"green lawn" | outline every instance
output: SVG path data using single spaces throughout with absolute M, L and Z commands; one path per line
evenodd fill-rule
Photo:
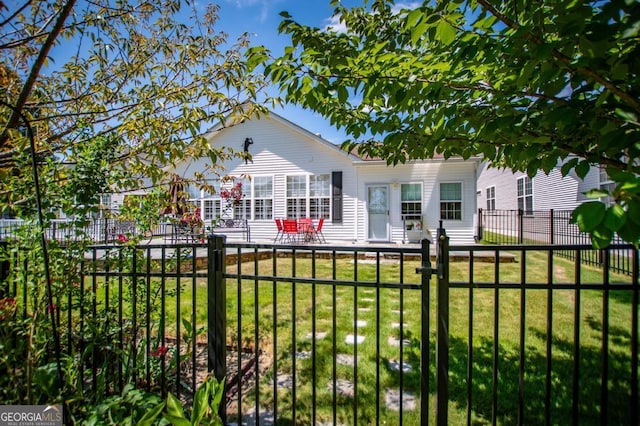
M 407 286 L 420 283 L 420 276 L 415 273 L 418 261 L 406 260 L 401 271 L 399 261 L 389 260 L 376 268 L 375 264 L 349 259 L 317 260 L 281 257 L 275 263 L 270 259 L 228 266 L 226 273 L 280 277 L 281 283 L 268 279 L 227 279 L 228 343 L 254 348 L 256 339 L 261 352 L 260 405 L 271 411 L 274 401 L 273 377 L 276 372 L 279 380 L 293 375 L 295 365 L 296 387 L 295 403 L 297 422 L 310 424 L 315 397 L 316 421 L 332 421 L 334 368 L 336 381 L 358 382 L 356 398 L 336 393 L 337 421 L 344 424 L 371 424 L 380 415 L 380 423 L 397 424 L 400 414 L 386 407 L 385 396 L 388 389 L 402 389 L 415 395 L 416 407 L 402 412 L 404 424 L 417 424 L 419 417 L 420 368 L 420 291 Z M 449 419 L 451 424 L 466 423 L 467 389 L 471 389 L 471 411 L 473 424 L 487 424 L 495 414 L 499 424 L 518 423 L 519 374 L 523 374 L 524 417 L 520 421 L 527 424 L 544 423 L 545 383 L 550 382 L 551 416 L 553 424 L 571 423 L 572 380 L 574 369 L 574 338 L 576 307 L 579 307 L 579 423 L 599 424 L 604 312 L 608 310 L 608 365 L 609 393 L 607 405 L 609 423 L 627 423 L 630 389 L 631 291 L 610 289 L 606 300 L 601 290 L 550 289 L 543 284 L 552 282 L 557 286 L 573 283 L 576 272 L 573 263 L 555 256 L 551 265 L 544 253 L 527 253 L 526 262 L 516 253 L 515 263 L 474 263 L 472 276 L 477 288 L 469 291 L 469 262 L 451 263 L 450 280 L 461 287 L 450 289 L 450 388 Z M 164 322 L 167 335 L 175 334 L 178 304 L 181 317 L 192 321 L 194 297 L 196 327 L 206 327 L 206 278 L 181 278 L 180 283 L 168 278 L 162 284 L 168 294 L 180 287 L 180 301 L 175 294 L 167 296 Z M 430 288 L 430 412 L 434 410 L 435 364 L 436 281 L 433 277 Z M 283 425 L 292 418 L 293 396 L 291 389 L 279 388 L 277 397 L 278 415 Z M 579 271 L 582 283 L 602 283 L 602 272 L 584 265 Z M 290 283 L 285 277 L 337 279 L 339 284 Z M 357 366 L 334 362 L 334 354 L 346 355 L 353 360 L 357 352 Z M 401 374 L 390 366 L 402 357 L 411 370 Z M 405 283 L 399 288 L 375 288 L 376 276 L 383 282 Z M 356 346 L 345 342 L 349 335 L 364 335 L 364 341 Z M 243 394 L 244 411 L 253 405 L 255 394 Z M 610 282 L 630 284 L 629 276 L 611 275 Z M 540 284 L 540 288 L 526 289 L 517 286 L 523 276 L 526 284 Z M 547 359 L 547 329 L 553 334 L 550 344 L 551 360 Z M 408 341 L 403 347 L 390 344 L 391 337 Z M 492 400 L 494 388 L 498 399 L 497 412 L 493 413 Z M 523 364 L 520 360 L 520 333 L 524 338 Z M 324 336 L 313 341 L 310 336 L 313 329 Z M 161 288 L 161 281 L 153 278 L 151 288 Z M 493 365 L 498 365 L 497 384 L 493 379 Z M 493 285 L 497 271 L 500 285 Z M 551 367 L 550 377 L 546 376 L 547 364 Z M 403 322 L 403 337 L 397 326 Z M 355 281 L 361 283 L 357 288 L 350 283 Z

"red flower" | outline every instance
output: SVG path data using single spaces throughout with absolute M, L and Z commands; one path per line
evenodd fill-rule
M 12 316 L 15 312 L 15 299 L 11 297 L 8 297 L 0 299 L 0 321 L 1 321 L 8 317 Z
M 119 234 L 117 238 L 119 243 L 126 243 L 130 240 L 129 239 L 126 235 L 122 234 Z
M 150 355 L 154 357 L 159 358 L 163 357 L 167 353 L 168 349 L 166 346 L 162 345 L 155 350 L 150 351 Z
M 48 304 L 47 307 L 47 314 L 49 314 L 53 311 L 54 313 L 57 309 L 57 305 L 55 303 L 53 304 Z
M 221 198 L 227 201 L 227 202 L 232 201 L 237 204 L 241 201 L 243 197 L 242 182 L 236 182 L 234 186 L 229 189 L 225 189 L 221 190 L 220 194 Z

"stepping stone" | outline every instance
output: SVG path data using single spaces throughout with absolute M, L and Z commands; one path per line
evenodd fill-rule
M 301 351 L 296 353 L 296 358 L 299 359 L 309 359 L 311 356 L 311 351 Z
M 395 389 L 387 389 L 385 396 L 385 403 L 387 408 L 394 411 L 399 411 L 400 409 L 401 398 L 400 391 Z M 411 411 L 416 409 L 416 399 L 415 395 L 409 392 L 402 392 L 402 407 L 403 411 Z
M 348 397 L 354 397 L 354 387 L 353 383 L 347 380 L 343 379 L 336 379 L 336 393 Z M 329 381 L 327 386 L 330 391 L 333 390 L 333 381 Z
M 327 335 L 329 333 L 325 332 L 316 332 L 315 335 L 315 339 L 324 339 Z M 311 340 L 313 338 L 313 334 L 314 333 L 310 332 L 306 335 L 306 338 Z
M 373 298 L 361 298 L 360 301 L 365 302 L 375 302 L 375 299 Z
M 338 364 L 351 367 L 354 366 L 355 357 L 353 355 L 347 354 L 337 354 L 336 356 L 336 360 L 337 364 Z M 357 359 L 359 360 L 360 358 L 358 355 Z
M 392 336 L 389 336 L 388 339 L 388 344 L 391 346 L 399 347 L 400 345 L 400 340 Z M 402 343 L 403 343 L 403 346 L 408 346 L 410 345 L 410 341 L 406 339 L 404 339 Z
M 246 413 L 243 417 L 242 422 L 242 426 L 255 426 L 259 425 L 268 426 L 274 425 L 274 413 L 269 411 L 265 408 L 260 410 L 258 418 L 256 419 L 255 407 L 251 407 Z M 238 426 L 238 424 L 234 422 L 227 424 L 230 426 Z
M 362 290 L 364 292 L 362 293 L 371 294 L 375 294 L 376 290 L 374 289 L 366 289 Z
M 356 327 L 358 328 L 365 327 L 367 325 L 367 321 L 363 320 L 358 320 L 356 323 Z
M 358 308 L 358 311 L 363 312 L 370 312 L 371 310 L 371 308 Z
M 399 310 L 391 310 L 391 313 L 394 314 L 400 315 L 401 313 L 401 311 Z
M 365 336 L 359 335 L 347 335 L 345 341 L 348 344 L 359 344 L 364 342 L 365 340 Z
M 293 387 L 293 380 L 291 375 L 284 373 L 280 374 L 278 374 L 277 379 L 277 386 L 278 388 L 287 389 L 292 389 Z
M 391 325 L 392 328 L 400 328 L 400 323 L 392 322 Z M 408 325 L 407 323 L 403 323 L 403 327 L 405 328 L 409 326 Z
M 398 372 L 400 371 L 400 362 L 397 360 L 390 360 L 389 362 L 389 366 L 391 370 Z M 412 371 L 412 367 L 409 363 L 403 362 L 402 365 L 402 371 L 405 373 L 409 373 Z

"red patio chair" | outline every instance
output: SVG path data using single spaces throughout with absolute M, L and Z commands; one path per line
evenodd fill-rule
M 275 219 L 275 221 L 277 229 L 277 233 L 275 239 L 274 237 L 274 242 L 277 242 L 278 240 L 282 240 L 283 236 L 283 228 L 282 219 Z
M 324 224 L 324 218 L 320 218 L 318 222 L 318 224 L 313 231 L 315 239 L 320 242 L 321 241 L 326 244 L 326 240 L 322 232 L 323 222 Z
M 298 234 L 298 225 L 297 220 L 293 219 L 282 219 L 283 230 L 283 234 L 281 238 L 286 238 L 290 242 L 297 242 Z
M 297 220 L 298 225 L 298 229 L 299 235 L 304 237 L 304 241 L 308 242 L 313 240 L 314 234 L 314 230 L 313 223 L 311 218 L 301 218 Z

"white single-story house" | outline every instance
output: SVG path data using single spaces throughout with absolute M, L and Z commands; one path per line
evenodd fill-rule
M 604 169 L 593 167 L 583 179 L 578 177 L 573 170 L 566 176 L 562 177 L 561 168 L 564 162 L 559 162 L 557 166 L 552 169 L 549 174 L 539 171 L 533 178 L 529 178 L 527 174 L 522 172 L 515 172 L 510 169 L 489 168 L 486 162 L 479 167 L 477 200 L 478 206 L 484 210 L 523 210 L 524 212 L 558 210 L 572 210 L 589 199 L 585 195 L 586 191 L 596 188 L 609 188 L 611 184 Z
M 217 176 L 212 176 L 210 182 L 217 190 L 210 194 L 195 188 L 187 188 L 192 202 L 200 208 L 205 225 L 220 216 L 248 219 L 252 241 L 272 241 L 277 233 L 275 218 L 324 218 L 323 235 L 331 243 L 400 243 L 417 240 L 408 236 L 408 232 L 422 228 L 422 237 L 434 236 L 441 220 L 454 244 L 474 243 L 474 216 L 477 209 L 476 187 L 479 159 L 466 160 L 437 158 L 390 166 L 383 160 L 362 158 L 355 154 L 343 151 L 336 145 L 272 112 L 267 116 L 257 117 L 226 128 L 213 129 L 208 137 L 211 144 L 249 151 L 252 160 L 234 158 L 224 163 L 224 173 L 242 184 L 242 193 L 231 213 L 225 207 L 225 200 L 220 197 L 223 190 L 231 191 L 233 184 L 219 181 Z M 176 165 L 175 173 L 187 179 L 205 171 L 207 159 L 195 159 Z M 241 237 L 230 234 L 229 239 Z

